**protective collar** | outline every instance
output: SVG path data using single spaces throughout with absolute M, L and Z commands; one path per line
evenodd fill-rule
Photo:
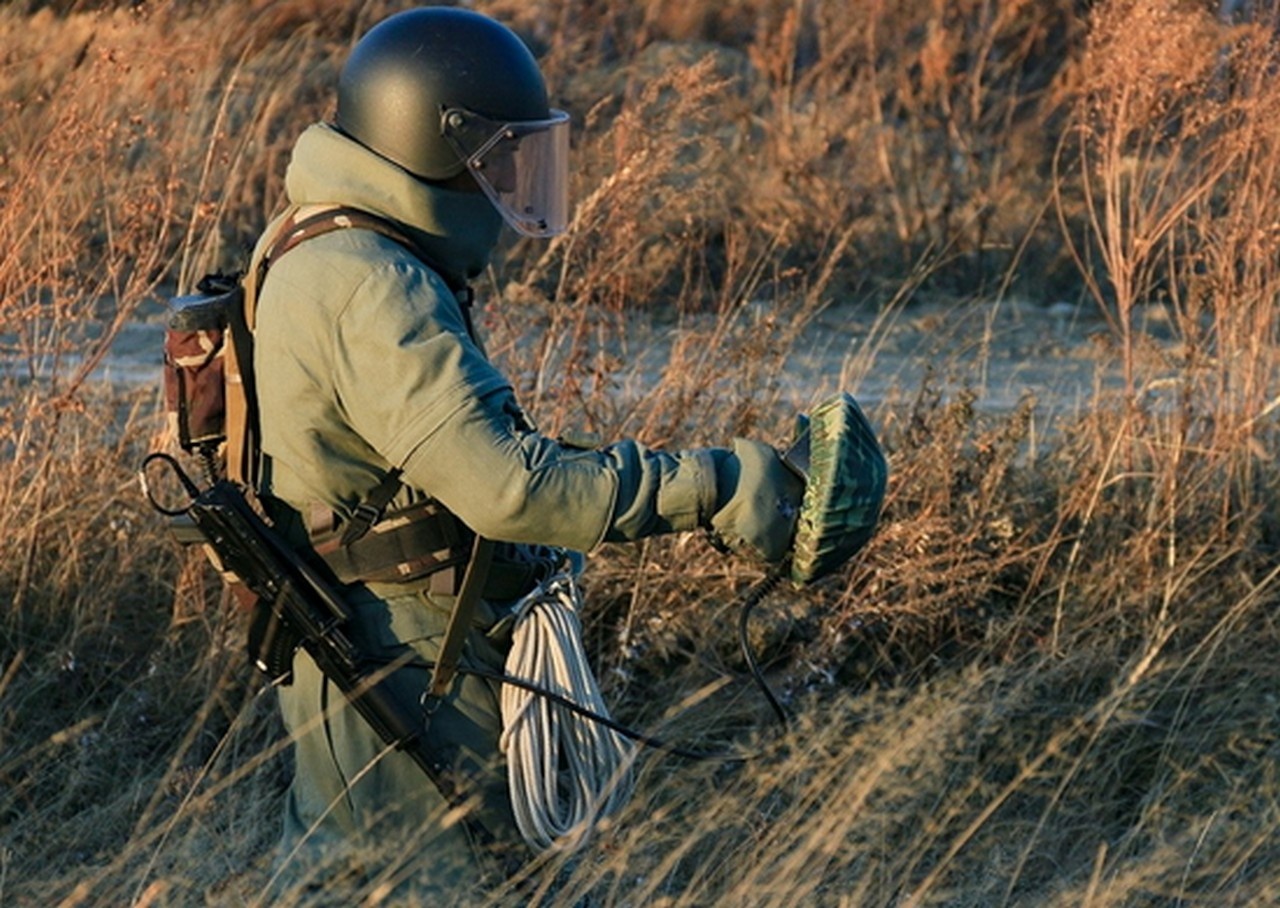
M 321 122 L 306 129 L 296 142 L 284 181 L 289 200 L 296 204 L 341 204 L 359 208 L 401 224 L 430 260 L 453 282 L 463 282 L 478 275 L 486 266 L 498 238 L 504 220 L 484 194 L 445 189 L 423 181 L 328 125 Z

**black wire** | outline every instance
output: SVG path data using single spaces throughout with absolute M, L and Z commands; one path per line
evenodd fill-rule
M 758 664 L 750 645 L 748 630 L 748 623 L 751 613 L 779 584 L 785 575 L 786 570 L 785 565 L 773 570 L 744 596 L 739 619 L 739 633 L 741 649 L 753 678 L 785 729 L 789 724 L 788 716 L 770 688 Z
M 607 716 L 598 713 L 538 684 L 500 671 L 477 667 L 459 666 L 458 672 L 517 687 L 556 703 L 576 714 L 598 723 L 635 742 L 687 759 L 701 761 L 745 762 L 754 757 L 725 751 L 695 751 L 672 744 L 666 740 L 639 732 Z M 753 678 L 785 729 L 789 724 L 788 716 L 770 688 L 752 652 L 747 631 L 750 614 L 779 584 L 785 575 L 785 566 L 776 569 L 743 596 L 739 624 L 740 644 Z M 434 669 L 434 663 L 416 656 L 404 666 L 430 671 Z M 374 659 L 378 663 L 389 664 L 397 660 L 389 659 Z
M 554 702 L 585 718 L 603 725 L 633 741 L 687 759 L 701 761 L 746 762 L 750 757 L 725 751 L 696 751 L 683 748 L 662 739 L 639 732 L 624 725 L 609 717 L 590 710 L 561 695 L 526 680 L 502 672 L 479 668 L 469 668 L 459 667 L 459 672 L 474 675 L 518 687 Z
M 642 733 L 620 723 L 610 717 L 598 713 L 536 683 L 497 670 L 459 665 L 456 672 L 521 688 L 553 702 L 585 718 L 603 725 L 633 741 L 686 759 L 702 761 L 744 762 L 750 757 L 723 751 L 697 751 L 679 747 L 659 738 Z M 432 671 L 435 666 L 434 662 L 416 656 L 408 661 L 401 663 L 401 667 Z M 379 665 L 390 665 L 401 661 L 397 658 L 371 657 L 366 660 Z

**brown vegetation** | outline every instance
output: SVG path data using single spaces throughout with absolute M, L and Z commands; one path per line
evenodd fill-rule
M 540 868 L 523 903 L 568 904 L 588 892 L 602 905 L 1254 905 L 1280 902 L 1280 724 L 1275 440 L 1280 136 L 1277 23 L 1261 12 L 1222 22 L 1203 4 L 1171 0 L 882 2 L 484 0 L 473 5 L 512 22 L 541 54 L 556 96 L 575 117 L 576 224 L 553 243 L 512 242 L 483 289 L 491 349 L 542 426 L 634 435 L 653 445 L 720 443 L 736 432 L 783 442 L 793 413 L 841 382 L 796 392 L 778 378 L 809 320 L 835 307 L 872 325 L 921 299 L 1083 301 L 1108 319 L 1113 341 L 1096 354 L 1123 372 L 1123 387 L 1049 428 L 1036 424 L 1035 402 L 995 416 L 937 377 L 871 407 L 891 457 L 891 489 L 882 529 L 862 556 L 816 590 L 779 592 L 757 611 L 752 638 L 797 719 L 785 736 L 770 734 L 737 652 L 735 600 L 760 574 L 689 536 L 598 552 L 587 575 L 592 655 L 619 716 L 690 743 L 762 750 L 744 766 L 648 759 L 635 803 L 576 866 Z M 399 4 L 248 0 L 173 2 L 0 9 L 0 447 L 0 903 L 26 905 L 253 903 L 269 876 L 288 745 L 242 653 L 243 622 L 199 557 L 173 546 L 137 492 L 132 471 L 162 433 L 154 388 L 117 388 L 90 376 L 125 330 L 159 316 L 156 299 L 213 267 L 234 267 L 279 200 L 292 138 L 328 111 L 335 72 L 355 36 Z M 659 363 L 627 327 L 637 311 L 677 335 Z M 1167 311 L 1174 341 L 1156 345 L 1141 327 L 1151 310 Z M 379 903 L 377 884 L 333 892 L 341 904 Z M 877 332 L 864 329 L 859 368 L 875 371 Z

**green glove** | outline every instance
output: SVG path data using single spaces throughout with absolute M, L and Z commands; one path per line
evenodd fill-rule
M 734 440 L 732 453 L 718 459 L 716 472 L 717 506 L 710 520 L 713 539 L 731 552 L 760 558 L 769 563 L 778 564 L 790 553 L 805 489 L 805 481 L 784 463 L 778 452 L 767 444 L 739 438 Z

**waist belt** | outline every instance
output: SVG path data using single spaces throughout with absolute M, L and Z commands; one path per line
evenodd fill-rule
M 475 533 L 438 502 L 428 500 L 386 515 L 354 542 L 342 545 L 343 530 L 333 527 L 331 518 L 324 530 L 311 529 L 310 537 L 313 550 L 342 583 L 366 582 L 402 586 L 406 591 L 426 588 L 449 596 L 457 593 L 465 566 L 470 557 Z M 541 560 L 529 563 L 503 560 L 499 555 L 490 566 L 481 594 L 486 599 L 496 601 L 515 599 L 527 593 L 549 573 Z
M 426 501 L 388 515 L 372 525 L 368 532 L 352 543 L 342 545 L 342 531 L 335 529 L 311 534 L 312 547 L 342 583 L 359 581 L 393 583 L 414 581 L 445 569 L 460 566 L 468 560 L 473 533 L 452 514 L 434 501 Z

